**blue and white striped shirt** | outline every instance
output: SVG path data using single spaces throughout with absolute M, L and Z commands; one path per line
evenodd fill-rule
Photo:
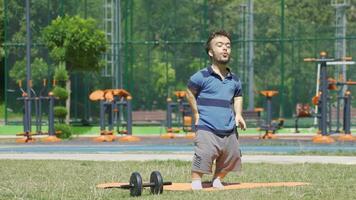
M 229 72 L 227 76 L 222 80 L 220 76 L 214 72 L 211 66 L 209 66 L 197 72 L 190 77 L 188 84 L 189 89 L 196 92 L 196 98 L 199 115 L 199 119 L 197 129 L 210 131 L 216 134 L 221 135 L 226 135 L 232 133 L 235 125 L 235 117 L 233 107 L 233 101 L 234 97 L 242 96 L 242 86 L 240 80 L 227 68 Z

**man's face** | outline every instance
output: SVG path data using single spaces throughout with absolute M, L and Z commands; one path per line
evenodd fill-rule
M 220 64 L 227 64 L 230 60 L 231 47 L 231 43 L 229 39 L 227 37 L 223 36 L 218 36 L 214 38 L 213 38 L 210 43 L 210 49 L 208 53 L 212 57 L 213 61 L 214 61 Z

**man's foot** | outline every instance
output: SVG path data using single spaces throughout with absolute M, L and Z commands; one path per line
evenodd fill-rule
M 224 187 L 224 186 L 221 182 L 220 178 L 218 177 L 214 179 L 213 178 L 212 186 L 215 188 L 219 189 L 223 189 Z
M 193 179 L 191 185 L 192 186 L 192 190 L 199 190 L 203 189 L 201 179 Z

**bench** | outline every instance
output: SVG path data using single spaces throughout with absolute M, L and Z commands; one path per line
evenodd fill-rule
M 143 125 L 147 124 L 152 125 L 162 125 L 162 123 L 166 121 L 166 111 L 162 110 L 155 110 L 151 111 L 133 111 L 132 114 L 132 120 L 133 124 L 139 125 Z
M 264 109 L 257 108 L 253 110 L 243 110 L 242 115 L 247 125 L 248 128 L 250 126 L 248 125 L 253 125 L 257 127 L 259 127 L 261 124 L 261 113 L 263 110 Z
M 162 125 L 166 120 L 166 111 L 162 110 L 155 110 L 151 111 L 133 111 L 132 114 L 132 118 L 133 124 L 140 125 Z M 256 109 L 252 110 L 244 110 L 242 114 L 245 120 L 248 125 L 260 126 L 261 122 L 261 109 Z

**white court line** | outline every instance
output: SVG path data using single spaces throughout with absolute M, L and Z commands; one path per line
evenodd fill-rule
M 112 153 L 105 153 L 81 154 L 71 153 L 73 154 L 61 153 L 0 153 L 0 159 L 23 160 L 74 160 L 97 161 L 137 161 L 160 160 L 175 160 L 192 161 L 192 154 L 183 153 L 167 154 L 162 153 L 150 154 L 144 154 Z M 310 163 L 335 164 L 356 165 L 356 156 L 310 156 L 268 155 L 243 155 L 242 160 L 243 163 L 264 163 L 287 164 Z

